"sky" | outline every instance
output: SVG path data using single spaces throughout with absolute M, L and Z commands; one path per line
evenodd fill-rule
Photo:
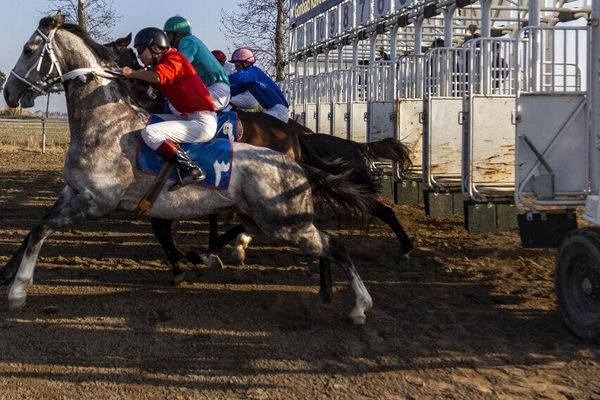
M 192 33 L 199 37 L 206 44 L 209 49 L 221 49 L 229 55 L 233 49 L 232 44 L 228 43 L 221 30 L 221 10 L 232 11 L 236 10 L 237 0 L 221 0 L 217 1 L 195 0 L 113 0 L 113 7 L 121 18 L 112 29 L 113 38 L 125 36 L 130 32 L 135 36 L 136 32 L 148 26 L 154 26 L 162 28 L 167 18 L 174 15 L 181 15 L 188 19 L 192 26 Z M 0 69 L 7 77 L 18 59 L 24 44 L 35 30 L 40 19 L 45 16 L 47 11 L 53 8 L 51 0 L 0 0 L 0 7 L 3 17 L 0 26 L 0 60 Z M 50 111 L 66 112 L 66 108 L 63 95 L 51 95 Z M 31 111 L 45 109 L 45 98 L 39 97 Z M 0 96 L 0 109 L 7 107 L 2 96 Z

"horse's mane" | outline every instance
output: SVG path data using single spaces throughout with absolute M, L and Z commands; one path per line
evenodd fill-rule
M 111 64 L 116 63 L 116 56 L 113 51 L 103 45 L 98 43 L 85 31 L 78 25 L 69 23 L 60 24 L 60 29 L 63 29 L 81 38 L 88 47 L 103 61 Z M 47 28 L 52 26 L 53 18 L 49 17 L 41 18 L 39 25 L 42 28 Z
M 63 29 L 81 38 L 84 42 L 92 51 L 98 55 L 100 59 L 108 63 L 116 63 L 116 56 L 112 50 L 103 45 L 98 43 L 91 38 L 87 32 L 82 29 L 79 25 L 66 23 L 62 25 L 60 29 Z

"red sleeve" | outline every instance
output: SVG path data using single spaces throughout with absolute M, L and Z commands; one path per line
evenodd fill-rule
M 183 66 L 179 59 L 171 56 L 167 56 L 162 58 L 159 62 L 152 70 L 159 76 L 160 82 L 159 84 L 162 85 L 173 82 L 178 76 L 182 75 L 183 71 Z

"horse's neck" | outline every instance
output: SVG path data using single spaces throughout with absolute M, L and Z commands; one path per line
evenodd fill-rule
M 143 118 L 140 114 L 140 110 L 132 106 L 128 102 L 129 96 L 125 89 L 117 80 L 97 77 L 87 75 L 85 80 L 75 78 L 64 83 L 71 136 L 71 143 L 77 143 L 84 142 L 91 143 L 109 140 L 116 141 L 124 134 L 133 130 L 143 128 Z M 63 60 L 61 67 L 64 73 L 82 68 L 104 69 L 98 58 L 79 38 L 71 34 L 66 34 L 60 36 L 60 52 L 59 59 Z

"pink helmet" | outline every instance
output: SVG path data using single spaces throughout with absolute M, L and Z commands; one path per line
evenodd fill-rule
M 223 51 L 219 50 L 214 50 L 211 52 L 216 59 L 222 64 L 226 62 L 227 58 L 225 53 Z
M 247 62 L 252 64 L 256 62 L 256 59 L 254 55 L 250 49 L 246 48 L 239 48 L 233 52 L 230 62 L 234 63 L 237 61 Z

